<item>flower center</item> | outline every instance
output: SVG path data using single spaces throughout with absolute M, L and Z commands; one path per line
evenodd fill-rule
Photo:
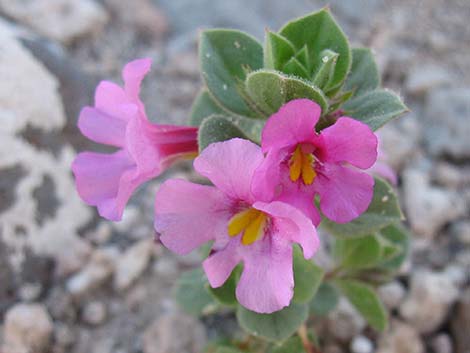
M 232 237 L 237 235 L 243 232 L 242 239 L 242 245 L 249 245 L 262 238 L 267 221 L 267 215 L 263 212 L 253 208 L 249 208 L 234 215 L 230 220 L 228 224 L 228 234 Z
M 299 143 L 296 148 L 289 161 L 289 172 L 291 181 L 296 182 L 301 177 L 304 184 L 308 185 L 312 184 L 317 174 L 314 168 L 315 160 L 313 154 L 309 152 L 305 152 Z

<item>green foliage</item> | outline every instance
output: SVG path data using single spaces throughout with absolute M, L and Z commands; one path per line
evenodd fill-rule
M 246 89 L 248 93 L 258 107 L 265 112 L 266 117 L 278 111 L 283 104 L 297 98 L 308 98 L 318 103 L 321 107 L 323 112 L 327 111 L 328 104 L 326 98 L 321 90 L 300 79 L 287 76 L 279 72 L 268 70 L 259 70 L 248 75 L 246 82 Z
M 357 269 L 373 267 L 382 259 L 382 245 L 378 238 L 374 235 L 370 235 L 365 237 L 353 238 L 339 238 L 335 239 L 334 250 L 335 257 L 340 261 L 340 266 L 344 268 Z
M 368 125 L 371 129 L 375 131 L 389 121 L 399 116 L 408 111 L 408 109 L 401 100 L 398 95 L 388 90 L 379 89 L 379 90 L 370 91 L 350 100 L 344 105 L 345 115 L 350 116 Z
M 291 337 L 281 344 L 280 345 L 276 345 L 271 351 L 273 353 L 305 353 L 305 349 L 301 340 L 299 336 L 295 335 L 295 336 Z
M 213 299 L 207 290 L 208 284 L 205 274 L 201 268 L 197 268 L 183 273 L 177 282 L 176 289 L 176 299 L 179 305 L 188 313 L 192 315 L 199 316 L 210 311 L 214 308 L 215 304 Z
M 240 92 L 240 88 L 244 82 L 247 72 L 253 71 L 259 69 L 263 66 L 263 48 L 254 38 L 242 32 L 234 30 L 218 29 L 203 31 L 200 38 L 199 51 L 200 64 L 203 78 L 207 87 L 215 99 L 221 103 L 226 109 L 240 115 L 253 117 L 257 115 L 249 106 L 243 97 L 243 92 Z
M 364 283 L 354 280 L 337 280 L 335 283 L 350 302 L 364 318 L 368 323 L 372 327 L 379 331 L 383 331 L 386 329 L 388 320 L 388 315 L 386 310 L 380 301 L 374 289 L 370 286 Z
M 351 69 L 343 88 L 346 90 L 354 90 L 356 96 L 360 96 L 367 92 L 377 89 L 380 85 L 380 76 L 377 65 L 375 61 L 374 56 L 371 50 L 367 48 L 352 48 L 352 64 Z
M 323 278 L 324 273 L 323 269 L 314 264 L 313 262 L 305 259 L 299 247 L 295 245 L 294 250 L 293 262 L 294 272 L 294 280 L 295 284 L 293 301 L 297 303 L 304 303 L 308 302 L 312 299 L 319 287 Z
M 254 336 L 259 336 L 271 341 L 282 341 L 290 337 L 307 318 L 308 314 L 308 304 L 301 304 L 291 303 L 291 305 L 279 311 L 269 314 L 259 314 L 248 310 L 241 306 L 238 307 L 237 314 L 238 321 L 241 327 Z
M 331 50 L 327 49 L 320 54 L 321 58 L 321 62 L 319 67 L 313 78 L 313 84 L 320 88 L 324 91 L 328 91 L 330 85 L 334 78 L 336 63 L 338 59 L 339 54 Z
M 331 234 L 341 237 L 364 236 L 374 234 L 389 224 L 400 222 L 403 216 L 398 203 L 397 195 L 391 186 L 386 182 L 379 178 L 375 178 L 374 193 L 373 199 L 367 210 L 361 216 L 350 222 L 345 224 L 341 224 L 335 223 L 325 218 L 322 221 L 321 225 Z
M 305 47 L 308 48 L 308 55 L 310 62 L 310 66 L 315 73 L 321 65 L 322 59 L 321 54 L 326 48 L 339 54 L 338 59 L 334 71 L 334 75 L 328 88 L 335 88 L 341 85 L 345 79 L 349 71 L 351 63 L 351 54 L 348 41 L 345 35 L 331 15 L 328 9 L 324 8 L 322 10 L 289 22 L 278 32 L 293 44 L 297 51 Z
M 200 126 L 198 134 L 198 142 L 200 151 L 207 147 L 211 143 L 223 141 L 238 137 L 241 138 L 248 139 L 247 135 L 237 126 L 229 120 L 224 116 L 218 115 L 213 115 L 203 120 L 202 124 Z
M 200 126 L 203 120 L 207 117 L 214 115 L 228 115 L 221 107 L 217 105 L 216 101 L 211 97 L 207 89 L 202 89 L 199 93 L 192 105 L 189 122 L 190 126 Z
M 243 352 L 233 347 L 223 346 L 219 347 L 217 347 L 213 353 L 241 353 Z M 210 352 L 212 353 L 212 351 Z
M 320 286 L 313 299 L 310 303 L 310 313 L 316 316 L 323 316 L 327 314 L 337 306 L 339 300 L 339 296 L 338 292 L 334 286 L 327 282 L 323 282 Z
M 238 304 L 235 293 L 236 287 L 241 271 L 241 266 L 237 266 L 232 272 L 230 276 L 227 280 L 221 287 L 217 288 L 213 288 L 209 287 L 209 291 L 214 297 L 217 301 L 224 305 L 231 306 L 235 306 Z
M 292 57 L 283 67 L 283 72 L 290 75 L 296 76 L 302 78 L 308 78 L 309 74 L 308 74 L 307 70 L 302 64 L 296 57 Z
M 293 45 L 289 41 L 278 34 L 267 30 L 266 33 L 264 55 L 264 67 L 270 69 L 281 70 L 284 66 L 295 54 L 295 49 Z
M 398 251 L 394 252 L 392 256 L 388 255 L 380 265 L 382 268 L 394 271 L 399 269 L 403 263 L 407 256 L 409 251 L 409 244 L 410 236 L 406 229 L 400 224 L 393 224 L 380 230 L 379 234 L 383 240 L 385 240 L 392 244 Z

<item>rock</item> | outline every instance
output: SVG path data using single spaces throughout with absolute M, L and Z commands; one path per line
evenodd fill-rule
M 433 90 L 427 99 L 426 108 L 425 134 L 427 146 L 430 152 L 436 156 L 450 156 L 456 159 L 461 159 L 470 158 L 470 145 L 468 142 L 468 136 L 470 136 L 470 124 L 468 124 L 470 117 L 470 88 L 453 88 L 451 89 L 443 89 Z
M 417 168 L 414 168 L 406 170 L 403 174 L 404 199 L 407 216 L 413 230 L 416 234 L 430 238 L 434 237 L 438 230 L 443 226 L 449 222 L 456 219 L 465 214 L 466 210 L 465 203 L 456 192 L 450 191 L 446 189 L 433 186 L 430 184 L 429 175 Z
M 470 246 L 470 221 L 468 220 L 461 220 L 463 221 L 459 221 L 452 223 L 451 228 L 451 234 L 460 241 L 463 245 Z
M 112 227 L 109 222 L 106 220 L 101 222 L 100 222 L 97 227 L 93 230 L 87 233 L 86 238 L 88 239 L 95 244 L 99 245 L 103 245 L 105 244 L 111 239 L 112 235 Z
M 449 84 L 452 80 L 449 73 L 443 68 L 439 66 L 431 65 L 420 65 L 413 67 L 407 78 L 405 84 L 405 88 L 408 93 L 416 95 L 421 95 L 425 94 L 434 88 Z
M 455 264 L 450 264 L 452 265 L 449 265 L 444 269 L 443 274 L 451 280 L 454 285 L 458 288 L 460 288 L 466 283 L 470 280 L 470 273 L 465 267 L 459 266 Z
M 99 32 L 107 21 L 108 16 L 104 8 L 94 1 L 90 0 L 71 1 L 67 0 L 50 0 L 20 1 L 0 0 L 0 9 L 10 17 L 31 27 L 43 35 L 47 37 L 67 44 L 78 37 L 93 34 Z
M 19 295 L 22 301 L 31 302 L 37 300 L 40 296 L 43 290 L 42 284 L 38 283 L 24 283 L 19 289 Z
M 55 324 L 54 332 L 55 344 L 61 347 L 62 348 L 68 348 L 76 341 L 76 337 L 75 332 L 67 325 L 62 323 L 59 323 Z
M 5 317 L 4 336 L 4 343 L 3 352 L 8 353 L 28 353 L 32 352 L 36 353 L 48 351 L 53 331 L 53 326 L 52 321 L 45 307 L 40 304 L 22 304 L 20 303 L 10 308 Z
M 455 346 L 455 353 L 470 353 L 470 337 L 468 328 L 470 327 L 470 287 L 468 287 L 463 293 L 458 301 L 451 319 L 451 331 L 454 338 Z
M 145 331 L 143 335 L 143 353 L 171 353 L 175 352 L 182 353 L 198 353 L 202 351 L 206 343 L 205 331 L 203 325 L 193 317 L 182 314 L 171 314 L 162 316 L 151 324 Z
M 435 181 L 441 185 L 451 188 L 456 189 L 470 183 L 470 168 L 460 168 L 455 165 L 451 164 L 447 162 L 439 162 L 435 167 L 432 172 L 432 177 Z
M 67 281 L 66 286 L 67 290 L 74 296 L 80 296 L 102 285 L 107 280 L 110 278 L 115 269 L 116 261 L 119 256 L 119 251 L 114 247 L 110 246 L 105 248 L 95 250 L 91 257 L 90 261 L 85 268 L 84 268 L 78 273 L 73 276 Z
M 435 353 L 452 353 L 454 352 L 453 347 L 453 345 L 451 337 L 447 334 L 439 334 L 432 339 L 430 345 L 434 352 Z
M 122 291 L 128 288 L 145 270 L 151 258 L 153 251 L 154 243 L 153 239 L 145 239 L 136 243 L 128 249 L 125 252 L 118 260 L 114 279 L 114 286 L 118 291 Z
M 168 278 L 176 278 L 178 275 L 178 264 L 176 260 L 173 256 L 163 256 L 165 257 L 161 257 L 155 261 L 152 267 L 152 270 L 157 274 L 163 277 Z
M 401 322 L 397 320 L 393 320 L 388 331 L 381 335 L 380 340 L 379 338 L 377 353 L 424 353 L 425 349 L 419 335 L 413 326 Z
M 105 304 L 99 301 L 93 301 L 86 304 L 83 310 L 82 317 L 83 321 L 88 324 L 96 326 L 101 324 L 105 322 L 107 315 L 107 310 Z
M 361 336 L 355 336 L 350 345 L 351 352 L 354 353 L 373 353 L 374 351 L 374 347 L 372 341 L 368 338 L 364 336 L 360 335 Z
M 381 299 L 385 306 L 389 309 L 394 309 L 398 307 L 402 301 L 405 296 L 406 292 L 405 288 L 404 288 L 403 284 L 397 281 L 394 281 L 381 286 L 378 289 L 378 293 Z
M 410 282 L 410 291 L 405 300 L 402 304 L 399 309 L 401 316 L 416 329 L 419 333 L 427 333 L 432 332 L 442 324 L 448 313 L 452 305 L 457 299 L 459 292 L 452 279 L 447 276 L 445 272 L 438 273 L 425 270 L 418 270 L 413 273 Z
M 355 309 L 345 298 L 341 298 L 336 308 L 328 316 L 326 324 L 329 332 L 337 339 L 343 342 L 347 342 L 355 336 L 361 333 L 366 326 L 366 322 L 362 317 Z

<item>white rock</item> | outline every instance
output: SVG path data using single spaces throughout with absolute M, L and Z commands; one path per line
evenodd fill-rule
M 435 187 L 430 184 L 429 177 L 425 172 L 415 168 L 406 170 L 403 174 L 404 190 L 404 199 L 407 217 L 415 234 L 431 238 L 435 235 L 438 230 L 447 223 L 460 217 L 465 214 L 466 210 L 465 204 L 458 194 L 443 188 Z
M 114 285 L 117 290 L 120 291 L 127 289 L 145 270 L 151 258 L 153 251 L 154 243 L 153 239 L 146 239 L 138 242 L 125 251 L 125 253 L 118 260 L 114 280 Z
M 360 335 L 361 336 L 355 336 L 350 345 L 351 352 L 354 353 L 373 353 L 374 351 L 374 347 L 372 341 L 368 338 L 364 336 Z
M 102 6 L 92 0 L 82 0 L 78 1 L 62 0 L 45 0 L 23 1 L 0 0 L 0 9 L 10 17 L 31 27 L 43 35 L 52 39 L 67 43 L 78 37 L 98 32 L 108 20 L 108 15 Z
M 424 353 L 425 351 L 424 346 L 419 335 L 413 326 L 403 323 L 397 320 L 392 321 L 390 329 L 388 331 L 381 335 L 376 353 Z
M 17 304 L 9 309 L 5 317 L 3 353 L 28 353 L 32 352 L 36 353 L 48 351 L 49 346 L 53 330 L 53 325 L 49 314 L 44 306 L 39 304 Z
M 404 287 L 399 281 L 394 281 L 381 286 L 378 289 L 378 293 L 381 299 L 385 306 L 389 309 L 393 309 L 399 306 L 404 297 L 405 297 L 406 291 Z
M 366 326 L 366 322 L 356 310 L 346 299 L 342 297 L 334 311 L 330 313 L 327 319 L 327 326 L 332 335 L 339 340 L 344 342 L 348 341 L 363 331 Z
M 103 323 L 106 319 L 107 314 L 107 310 L 105 304 L 99 301 L 93 301 L 86 304 L 83 310 L 82 317 L 84 322 L 91 325 L 99 325 Z
M 74 296 L 80 296 L 102 285 L 107 280 L 110 278 L 115 269 L 116 262 L 119 256 L 119 250 L 110 246 L 105 248 L 95 250 L 92 255 L 89 263 L 78 273 L 73 276 L 67 281 L 66 286 L 67 290 Z
M 445 155 L 449 155 L 457 159 L 470 158 L 470 145 L 467 140 L 470 135 L 470 98 L 470 88 L 454 88 L 452 89 L 443 89 L 433 90 L 428 97 L 426 105 L 425 137 L 426 137 L 427 146 L 431 153 L 437 156 Z
M 419 95 L 424 94 L 430 91 L 431 89 L 448 84 L 452 81 L 449 73 L 443 68 L 439 66 L 433 65 L 418 65 L 420 66 L 413 67 L 411 71 L 408 75 L 405 85 L 407 91 L 412 94 Z
M 418 270 L 413 273 L 410 282 L 410 291 L 399 309 L 401 316 L 416 329 L 419 333 L 429 333 L 436 329 L 443 321 L 446 317 L 452 305 L 458 297 L 459 291 L 457 287 L 445 272 L 439 273 L 426 270 Z
M 197 353 L 202 352 L 206 342 L 205 330 L 201 323 L 194 318 L 183 314 L 169 314 L 161 317 L 149 326 L 145 331 L 143 335 L 143 353 L 163 353 L 176 352 Z

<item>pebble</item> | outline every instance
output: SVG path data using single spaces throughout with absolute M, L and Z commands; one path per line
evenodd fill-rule
M 60 322 L 55 324 L 54 333 L 54 335 L 55 343 L 62 348 L 69 348 L 76 340 L 76 336 L 74 332 L 67 324 L 61 323 Z
M 428 333 L 432 332 L 441 325 L 448 314 L 453 303 L 457 300 L 459 293 L 458 288 L 445 272 L 432 272 L 428 270 L 416 270 L 412 275 L 410 281 L 410 291 L 399 309 L 400 315 L 420 333 Z
M 97 301 L 92 301 L 87 303 L 83 309 L 82 316 L 83 321 L 88 324 L 95 326 L 102 324 L 105 322 L 107 315 L 107 310 L 106 306 L 103 302 Z
M 355 336 L 361 333 L 366 326 L 366 322 L 356 310 L 345 298 L 341 298 L 336 308 L 329 314 L 326 325 L 329 331 L 334 337 L 343 342 L 347 342 Z
M 376 353 L 424 353 L 425 349 L 418 333 L 413 326 L 393 319 L 389 330 L 380 336 Z
M 164 353 L 175 352 L 198 353 L 202 352 L 206 342 L 206 338 L 204 326 L 196 319 L 184 314 L 176 313 L 165 315 L 159 318 L 146 328 L 142 338 L 143 342 L 143 353 Z
M 360 335 L 353 338 L 351 342 L 350 347 L 352 353 L 373 353 L 374 351 L 374 347 L 372 341 L 368 338 L 364 336 Z
M 460 242 L 464 245 L 469 246 L 470 246 L 470 220 L 463 220 L 452 223 L 450 230 L 452 235 Z
M 398 307 L 404 298 L 406 293 L 406 290 L 402 283 L 397 281 L 393 281 L 383 285 L 378 288 L 378 293 L 381 299 L 385 306 L 389 309 L 394 309 Z
M 441 333 L 443 334 L 439 334 L 433 338 L 432 339 L 430 343 L 431 348 L 433 349 L 434 353 L 452 353 L 454 352 L 453 347 L 453 345 L 451 337 L 447 334 Z
M 130 287 L 130 285 L 139 278 L 147 267 L 153 252 L 154 243 L 153 239 L 145 239 L 136 243 L 126 250 L 117 262 L 114 280 L 114 286 L 117 291 L 122 291 Z
M 53 326 L 51 318 L 45 307 L 41 304 L 28 304 L 20 303 L 9 309 L 5 316 L 5 320 L 3 337 L 4 341 L 3 352 L 8 353 L 26 353 L 35 352 L 33 353 L 47 352 L 49 348 L 53 331 Z
M 405 88 L 408 93 L 415 95 L 423 95 L 427 93 L 434 88 L 450 84 L 452 79 L 449 73 L 443 68 L 439 66 L 433 65 L 427 64 L 429 65 L 420 65 L 412 67 L 410 72 L 407 77 L 405 84 Z

